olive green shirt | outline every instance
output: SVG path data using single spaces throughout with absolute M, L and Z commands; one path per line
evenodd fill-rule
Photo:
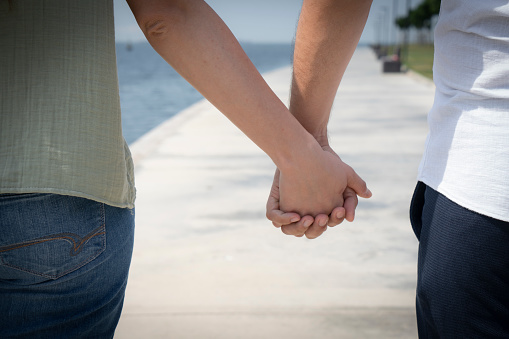
M 111 0 L 14 0 L 11 10 L 7 1 L 0 0 L 0 193 L 52 193 L 82 197 L 106 203 L 113 206 L 130 208 L 134 206 L 135 194 L 132 159 L 122 134 L 114 34 L 113 4 Z

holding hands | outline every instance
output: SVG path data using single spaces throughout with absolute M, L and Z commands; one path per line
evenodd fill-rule
M 323 147 L 312 156 L 307 156 L 299 162 L 297 168 L 286 169 L 276 173 L 267 205 L 267 217 L 276 227 L 280 227 L 285 234 L 313 238 L 320 236 L 329 226 L 336 226 L 344 220 L 353 221 L 358 201 L 357 196 L 368 198 L 372 195 L 365 183 L 350 166 L 344 163 L 328 145 L 327 136 L 327 126 L 331 110 L 339 84 L 357 45 L 369 12 L 372 0 L 343 1 L 331 0 L 304 0 L 299 19 L 295 41 L 292 84 L 291 88 L 290 111 L 299 122 L 318 142 Z
M 279 170 L 276 170 L 272 187 L 267 203 L 267 218 L 272 221 L 273 225 L 281 229 L 283 233 L 300 237 L 304 235 L 310 239 L 318 237 L 327 229 L 327 225 L 332 227 L 342 223 L 344 219 L 353 221 L 358 200 L 357 195 L 368 199 L 372 194 L 367 188 L 366 184 L 351 167 L 344 163 L 329 146 L 324 146 L 317 156 L 317 163 L 310 165 L 306 163 L 287 174 L 281 174 Z M 311 174 L 306 174 L 306 171 L 311 171 Z
M 267 217 L 286 234 L 315 238 L 325 231 L 326 225 L 334 226 L 346 219 L 353 220 L 358 196 L 367 198 L 371 195 L 364 181 L 329 148 L 326 140 L 328 119 L 340 81 L 358 42 L 368 15 L 372 0 L 303 0 L 295 41 L 290 106 L 289 110 L 273 92 L 251 62 L 232 33 L 221 19 L 205 1 L 128 0 L 129 5 L 147 39 L 155 50 L 180 74 L 254 142 L 272 158 L 281 172 L 276 172 L 273 187 L 267 206 Z

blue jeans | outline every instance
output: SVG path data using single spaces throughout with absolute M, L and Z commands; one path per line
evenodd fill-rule
M 0 194 L 0 338 L 112 338 L 122 309 L 134 239 L 134 210 L 118 208 L 87 199 L 62 195 L 33 193 L 35 194 Z
M 431 188 L 419 181 L 413 196 L 411 210 L 411 219 L 415 234 L 419 240 L 418 271 L 416 306 L 419 338 L 509 338 L 509 223 L 478 214 L 455 203 Z

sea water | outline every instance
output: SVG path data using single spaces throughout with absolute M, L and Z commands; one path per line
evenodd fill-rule
M 189 106 L 204 98 L 154 51 L 147 42 L 133 44 L 117 43 L 117 59 L 123 132 L 127 142 L 131 144 L 144 134 Z M 292 60 L 292 44 L 275 44 L 243 43 L 242 46 L 253 63 L 261 74 L 278 68 L 290 65 Z

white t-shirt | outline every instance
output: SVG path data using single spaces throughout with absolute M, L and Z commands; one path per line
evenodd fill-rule
M 434 105 L 429 113 L 428 120 L 430 130 L 427 138 L 425 152 L 419 168 L 418 179 L 463 207 L 481 214 L 509 222 L 509 2 L 505 0 L 442 0 L 440 15 L 435 31 L 434 79 L 436 86 Z

